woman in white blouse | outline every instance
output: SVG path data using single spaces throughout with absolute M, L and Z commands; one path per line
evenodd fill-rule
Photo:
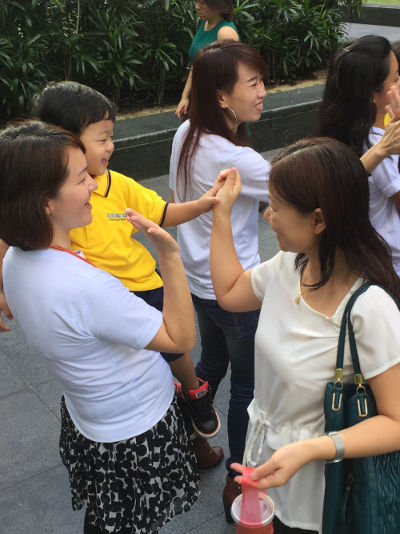
M 351 149 L 334 139 L 319 138 L 302 140 L 284 150 L 273 162 L 269 179 L 270 205 L 265 215 L 277 237 L 281 250 L 275 257 L 249 271 L 244 271 L 237 258 L 231 236 L 230 212 L 241 188 L 239 175 L 235 169 L 228 172 L 226 183 L 219 193 L 220 203 L 214 208 L 211 242 L 211 271 L 215 294 L 220 305 L 231 312 L 261 309 L 255 344 L 255 398 L 249 408 L 252 427 L 248 439 L 244 462 L 258 467 L 252 475 L 261 488 L 267 488 L 276 505 L 275 534 L 290 532 L 321 532 L 322 506 L 324 491 L 324 461 L 335 457 L 335 441 L 324 433 L 323 395 L 326 383 L 334 376 L 338 338 L 344 308 L 351 294 L 365 281 L 381 285 L 400 298 L 400 280 L 393 269 L 389 248 L 372 227 L 368 215 L 368 181 L 360 161 Z M 355 303 L 351 317 L 358 346 L 361 368 L 373 391 L 377 404 L 379 415 L 338 433 L 345 447 L 345 457 L 359 457 L 378 454 L 400 449 L 400 392 L 391 386 L 400 380 L 400 315 L 394 302 L 382 288 L 370 287 Z M 345 352 L 344 381 L 351 381 L 353 377 L 349 353 Z M 232 468 L 240 472 L 243 468 L 235 463 Z

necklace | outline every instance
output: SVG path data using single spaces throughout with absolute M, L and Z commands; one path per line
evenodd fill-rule
M 294 300 L 297 305 L 298 305 L 303 295 L 302 294 L 302 281 L 304 286 L 304 280 L 308 271 L 309 266 L 309 262 L 308 262 L 302 274 L 299 285 L 299 292 L 297 295 Z
M 83 261 L 84 261 L 89 264 L 95 266 L 90 261 L 71 250 L 56 245 L 52 245 L 48 248 L 50 248 L 64 252 L 68 253 Z

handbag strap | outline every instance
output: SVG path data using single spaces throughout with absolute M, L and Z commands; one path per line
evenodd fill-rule
M 370 287 L 378 284 L 365 283 L 354 292 L 347 303 L 343 314 L 339 336 L 336 366 L 336 380 L 340 382 L 343 375 L 344 345 L 345 345 L 346 329 L 348 329 L 349 335 L 349 340 L 351 355 L 354 371 L 355 384 L 359 385 L 364 383 L 364 379 L 360 367 L 357 348 L 354 333 L 353 326 L 351 322 L 350 314 L 354 304 L 358 297 L 366 291 Z M 377 286 L 385 290 L 392 298 L 400 311 L 400 301 L 392 295 L 386 289 L 381 286 Z

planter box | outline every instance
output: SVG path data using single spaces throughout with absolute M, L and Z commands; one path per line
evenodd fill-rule
M 384 26 L 400 26 L 400 5 L 391 4 L 393 5 L 377 4 L 363 4 L 359 16 L 353 15 L 355 14 L 350 15 L 350 12 L 345 10 L 344 21 L 349 22 Z M 400 39 L 400 29 L 398 38 Z
M 172 111 L 122 120 L 116 122 L 114 136 L 115 150 L 110 163 L 111 168 L 139 180 L 165 174 L 169 172 L 169 161 L 173 137 L 180 124 L 179 120 Z M 323 85 L 316 85 L 310 87 L 279 92 L 268 95 L 264 102 L 264 110 L 259 121 L 251 126 L 251 135 L 252 145 L 257 151 L 261 152 L 284 146 L 302 137 L 314 135 L 318 109 L 322 97 Z

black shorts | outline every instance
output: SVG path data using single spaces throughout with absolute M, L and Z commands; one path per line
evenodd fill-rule
M 150 305 L 161 311 L 163 307 L 163 287 L 162 287 L 151 290 L 143 291 L 132 291 L 135 295 L 141 298 Z M 169 363 L 178 359 L 184 354 L 182 353 L 169 353 L 161 352 L 161 354 L 165 360 Z

